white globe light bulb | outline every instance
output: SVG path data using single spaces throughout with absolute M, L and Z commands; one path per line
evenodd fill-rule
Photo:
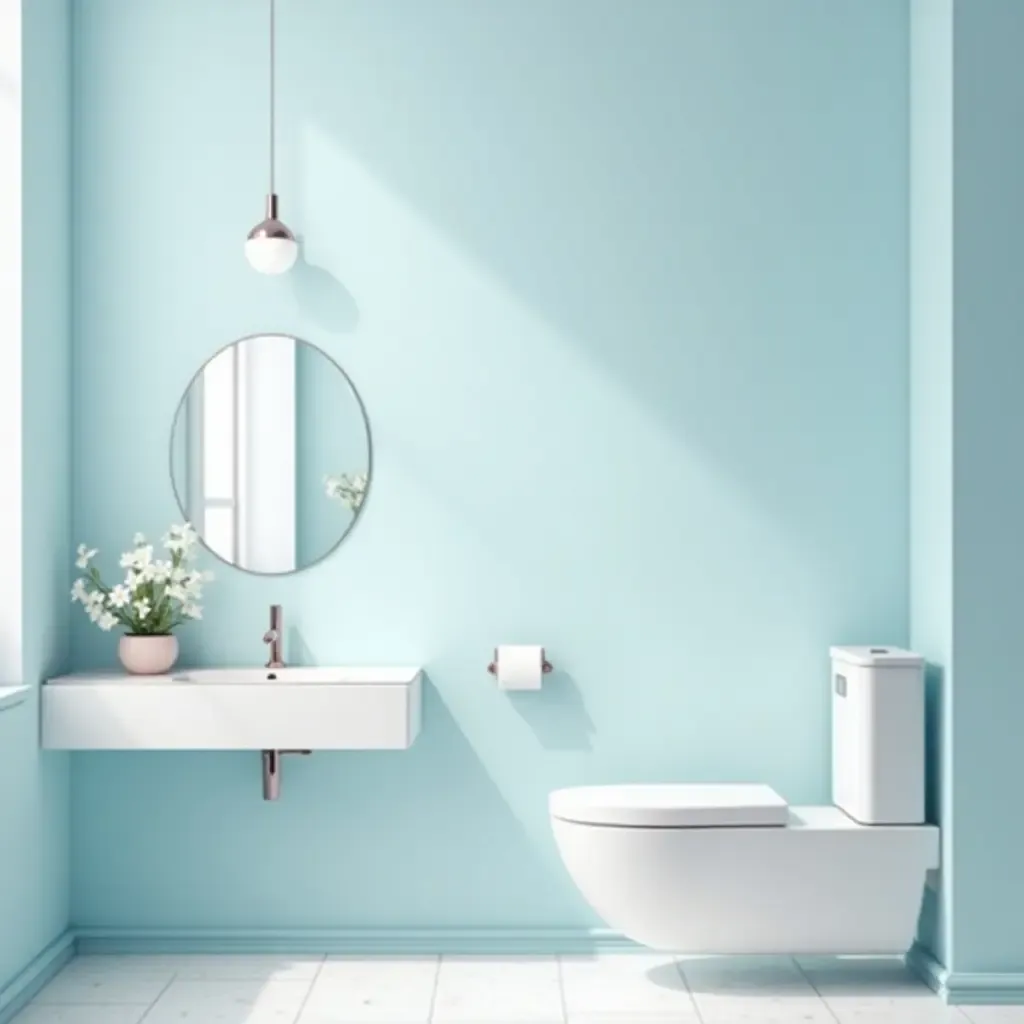
M 298 244 L 292 232 L 278 217 L 278 197 L 272 192 L 267 198 L 266 218 L 257 225 L 249 232 L 245 245 L 245 255 L 252 268 L 263 274 L 278 274 L 286 272 L 295 264 L 298 254 Z
M 257 271 L 264 274 L 273 275 L 284 273 L 290 270 L 296 262 L 298 254 L 298 245 L 292 238 L 261 235 L 247 239 L 245 246 L 245 256 L 250 265 Z

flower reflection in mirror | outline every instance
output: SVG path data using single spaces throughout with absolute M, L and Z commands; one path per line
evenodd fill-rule
M 346 473 L 324 477 L 325 492 L 328 497 L 338 499 L 344 503 L 351 511 L 355 512 L 361 507 L 366 493 L 368 481 L 368 474 L 364 471 L 350 474 Z

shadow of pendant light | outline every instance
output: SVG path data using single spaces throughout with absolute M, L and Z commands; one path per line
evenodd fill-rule
M 245 255 L 251 266 L 261 274 L 281 274 L 291 269 L 298 256 L 298 244 L 292 232 L 278 217 L 278 197 L 274 190 L 275 156 L 275 0 L 269 0 L 270 16 L 270 89 L 269 124 L 270 186 L 266 201 L 266 217 L 249 232 L 245 245 Z

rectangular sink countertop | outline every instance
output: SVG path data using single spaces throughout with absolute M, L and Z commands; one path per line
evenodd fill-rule
M 365 667 L 314 667 L 288 666 L 283 668 L 248 667 L 207 669 L 188 669 L 161 675 L 144 676 L 134 675 L 118 670 L 103 672 L 78 673 L 49 679 L 46 685 L 54 686 L 109 685 L 232 685 L 260 685 L 270 683 L 301 685 L 412 685 L 421 671 L 418 667 L 369 666 Z

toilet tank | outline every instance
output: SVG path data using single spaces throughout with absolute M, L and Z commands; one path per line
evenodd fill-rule
M 906 650 L 882 647 L 831 647 L 832 669 L 833 745 L 833 803 L 850 817 L 861 824 L 922 824 L 925 819 L 924 795 L 925 731 L 924 690 L 924 663 L 922 657 Z

